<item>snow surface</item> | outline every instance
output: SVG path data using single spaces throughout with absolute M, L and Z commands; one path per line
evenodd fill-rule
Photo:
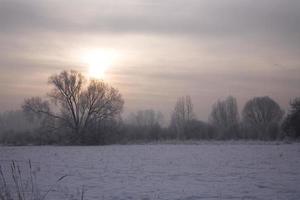
M 75 198 L 80 199 L 80 191 L 83 187 L 85 191 L 84 198 L 89 200 L 104 199 L 115 200 L 120 199 L 124 200 L 131 199 L 182 199 L 186 200 L 201 199 L 300 199 L 300 144 L 234 144 L 226 143 L 222 144 L 208 143 L 209 144 L 194 145 L 180 144 L 174 145 L 170 144 L 150 145 L 121 145 L 86 147 L 45 146 L 41 147 L 0 147 L 0 165 L 7 170 L 12 159 L 16 160 L 22 167 L 24 176 L 28 175 L 28 159 L 32 162 L 38 179 L 39 187 L 45 190 L 55 184 L 54 189 L 46 199 L 70 199 Z M 55 183 L 57 179 L 64 175 L 69 175 L 59 183 Z M 4 171 L 9 177 L 9 170 Z

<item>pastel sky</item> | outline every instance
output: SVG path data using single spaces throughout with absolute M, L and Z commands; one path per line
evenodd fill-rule
M 20 108 L 24 98 L 34 96 L 45 96 L 48 89 L 47 78 L 54 73 L 58 73 L 62 70 L 75 69 L 89 76 L 89 66 L 83 59 L 84 55 L 95 52 L 114 52 L 114 57 L 104 74 L 103 79 L 119 89 L 125 98 L 125 113 L 142 109 L 150 109 L 161 110 L 168 118 L 178 97 L 184 95 L 191 95 L 196 115 L 203 120 L 207 120 L 213 103 L 229 95 L 236 96 L 241 110 L 246 101 L 255 96 L 270 96 L 286 109 L 291 98 L 300 96 L 300 0 L 151 0 L 25 0 L 0 0 L 0 111 Z

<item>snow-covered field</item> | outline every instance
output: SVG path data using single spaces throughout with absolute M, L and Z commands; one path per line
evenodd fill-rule
M 47 199 L 72 199 L 71 193 L 75 198 L 80 199 L 80 191 L 83 185 L 85 192 L 84 196 L 86 200 L 107 199 L 135 199 L 139 200 L 144 199 L 249 199 L 300 199 L 300 144 L 252 144 L 209 143 L 198 145 L 179 144 L 135 145 L 120 145 L 89 147 L 59 147 L 55 146 L 35 147 L 0 147 L 0 164 L 7 170 L 12 159 L 16 160 L 21 166 L 25 177 L 28 170 L 28 159 L 32 161 L 38 179 L 39 187 L 45 189 L 54 183 L 54 190 Z M 64 175 L 69 175 L 56 185 L 55 180 Z M 4 172 L 9 176 L 9 169 Z

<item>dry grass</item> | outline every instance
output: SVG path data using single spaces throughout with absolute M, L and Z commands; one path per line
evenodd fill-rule
M 0 164 L 0 200 L 46 200 L 47 197 L 57 184 L 67 177 L 67 175 L 62 176 L 57 179 L 55 183 L 50 186 L 46 191 L 42 191 L 38 186 L 36 174 L 32 167 L 30 159 L 28 162 L 29 176 L 25 177 L 22 172 L 20 165 L 15 161 L 11 161 L 8 175 L 5 175 L 4 171 L 2 166 Z M 85 191 L 82 186 L 81 194 L 79 199 L 83 200 Z

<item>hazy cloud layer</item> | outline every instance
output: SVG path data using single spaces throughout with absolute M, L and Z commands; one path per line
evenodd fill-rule
M 199 116 L 204 119 L 209 115 L 211 103 L 230 94 L 238 97 L 241 107 L 248 98 L 257 95 L 270 95 L 278 101 L 286 108 L 290 98 L 299 96 L 300 74 L 300 1 L 296 0 L 231 0 L 227 1 L 209 0 L 164 0 L 121 0 L 117 1 L 79 0 L 72 1 L 48 0 L 0 0 L 0 110 L 17 108 L 25 96 L 44 94 L 48 76 L 61 70 L 73 68 L 86 73 L 87 67 L 80 62 L 79 53 L 82 49 L 97 48 L 114 49 L 120 53 L 121 57 L 107 72 L 106 79 L 118 87 L 125 96 L 127 111 L 145 108 L 158 108 L 169 114 L 177 97 L 181 95 L 191 94 Z
M 138 1 L 127 0 L 119 1 L 72 1 L 72 3 L 65 1 L 45 1 L 29 0 L 27 1 L 5 0 L 1 1 L 0 14 L 2 27 L 0 31 L 35 31 L 40 29 L 48 31 L 101 32 L 142 32 L 176 34 L 182 34 L 224 36 L 230 35 L 239 37 L 246 35 L 265 34 L 269 36 L 280 35 L 283 37 L 295 36 L 299 36 L 300 24 L 299 19 L 300 15 L 299 10 L 300 6 L 300 2 L 296 0 L 264 0 L 260 1 L 242 0 L 218 1 L 179 0 L 153 1 L 146 0 Z

